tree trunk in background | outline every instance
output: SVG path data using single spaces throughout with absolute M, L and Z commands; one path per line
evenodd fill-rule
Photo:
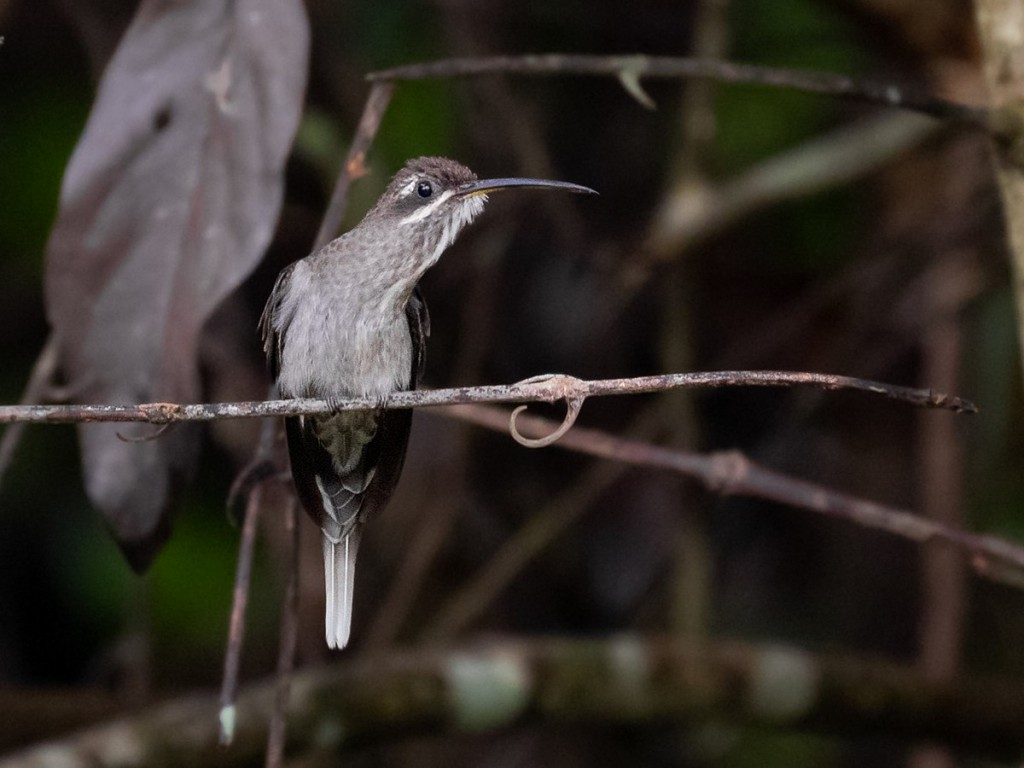
M 1024 141 L 1021 137 L 1021 127 L 1024 123 L 1024 24 L 1024 0 L 976 0 L 975 9 L 984 56 L 984 71 L 989 90 L 990 103 L 995 111 L 993 121 L 1006 140 L 994 142 L 996 171 L 1004 205 L 1004 212 L 1010 248 L 1015 302 L 1017 309 L 1017 329 L 1018 343 L 1024 346 Z

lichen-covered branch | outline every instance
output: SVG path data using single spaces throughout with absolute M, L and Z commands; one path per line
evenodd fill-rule
M 538 725 L 592 728 L 691 725 L 705 721 L 766 725 L 833 736 L 870 732 L 875 738 L 943 743 L 962 753 L 1005 759 L 1018 758 L 1024 743 L 1024 681 L 968 679 L 946 684 L 930 683 L 910 666 L 846 657 L 819 656 L 796 649 L 725 642 L 703 645 L 662 637 L 623 636 L 602 640 L 546 639 L 527 641 L 498 640 L 465 648 L 361 656 L 324 668 L 309 669 L 295 676 L 289 724 L 289 747 L 292 752 L 337 752 L 411 735 L 484 733 L 507 727 Z M 273 681 L 245 689 L 238 702 L 238 733 L 231 749 L 217 749 L 217 701 L 214 695 L 189 696 L 0 760 L 0 768 L 33 768 L 57 764 L 69 768 L 117 765 L 126 768 L 160 765 L 219 766 L 251 764 L 263 751 L 274 695 Z
M 733 178 L 706 187 L 699 195 L 687 194 L 685 184 L 679 184 L 666 195 L 656 210 L 643 255 L 651 264 L 676 258 L 681 250 L 692 246 L 756 211 L 790 200 L 849 183 L 870 173 L 894 157 L 937 133 L 942 125 L 917 114 L 885 112 L 850 125 L 846 125 L 765 160 Z

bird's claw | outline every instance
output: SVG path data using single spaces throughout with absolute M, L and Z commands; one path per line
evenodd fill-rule
M 538 384 L 552 381 L 560 378 L 564 378 L 564 374 L 549 373 L 535 375 L 515 383 L 518 386 L 525 386 Z

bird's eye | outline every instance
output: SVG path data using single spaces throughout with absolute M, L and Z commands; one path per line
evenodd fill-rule
M 430 197 L 433 193 L 433 185 L 428 181 L 420 181 L 416 187 L 416 191 L 419 196 L 420 197 L 425 199 Z

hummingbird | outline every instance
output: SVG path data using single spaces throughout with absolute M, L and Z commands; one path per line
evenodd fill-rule
M 310 255 L 285 267 L 278 277 L 262 313 L 260 327 L 270 370 L 283 398 L 373 398 L 383 405 L 390 393 L 417 388 L 424 368 L 426 341 L 430 331 L 429 314 L 417 284 L 467 225 L 481 213 L 490 193 L 522 186 L 596 195 L 593 189 L 572 183 L 528 178 L 480 179 L 464 165 L 444 157 L 423 157 L 407 161 L 359 224 Z M 411 428 L 412 410 L 380 408 L 366 411 L 340 411 L 326 415 L 286 417 L 285 427 L 293 481 L 303 508 L 322 531 L 326 597 L 325 640 L 331 649 L 345 648 L 350 636 L 356 558 L 364 523 L 381 512 L 399 481 Z

